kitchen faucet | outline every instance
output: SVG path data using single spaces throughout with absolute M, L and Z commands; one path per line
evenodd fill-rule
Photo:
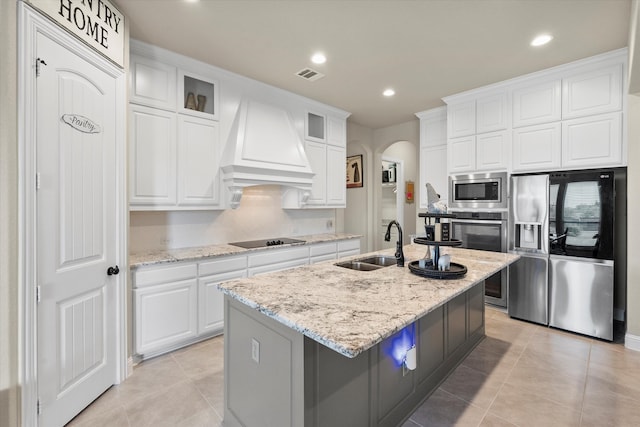
M 390 234 L 391 226 L 395 224 L 398 230 L 399 235 L 398 236 L 398 240 L 396 244 L 396 248 L 395 257 L 397 261 L 397 266 L 404 267 L 404 256 L 402 244 L 403 240 L 402 228 L 398 222 L 393 219 L 388 225 L 384 239 L 386 241 L 390 241 Z

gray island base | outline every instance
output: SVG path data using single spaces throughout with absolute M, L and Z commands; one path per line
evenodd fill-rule
M 228 427 L 311 427 L 400 426 L 484 337 L 484 279 L 518 259 L 515 255 L 454 248 L 447 248 L 453 261 L 468 266 L 467 276 L 454 280 L 428 279 L 414 275 L 406 268 L 391 266 L 372 271 L 355 271 L 336 266 L 334 261 L 224 283 L 218 286 L 225 294 L 225 409 L 223 426 Z M 403 247 L 407 262 L 421 258 L 427 248 L 416 244 Z M 416 365 L 413 371 L 403 365 L 407 350 L 416 347 Z M 390 250 L 376 253 L 390 255 Z

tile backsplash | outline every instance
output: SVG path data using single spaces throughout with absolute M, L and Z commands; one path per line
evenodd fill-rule
M 302 235 L 335 232 L 336 209 L 283 210 L 281 206 L 281 186 L 269 186 L 246 187 L 239 207 L 235 210 L 229 209 L 222 211 L 158 211 L 130 212 L 129 252 L 133 253 L 148 251 L 200 246 L 275 237 L 289 237 Z

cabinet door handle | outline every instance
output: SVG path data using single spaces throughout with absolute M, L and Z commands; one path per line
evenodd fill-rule
M 114 267 L 109 267 L 107 270 L 107 274 L 108 276 L 115 275 L 119 274 L 119 268 L 117 265 Z

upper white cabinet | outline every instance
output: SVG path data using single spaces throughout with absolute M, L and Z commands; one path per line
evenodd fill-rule
M 506 169 L 509 163 L 510 145 L 510 135 L 508 131 L 502 131 L 479 134 L 476 137 L 475 157 L 476 161 L 475 168 L 480 171 Z
M 440 107 L 415 114 L 420 120 L 420 162 L 419 171 L 420 175 L 417 193 L 419 200 L 420 208 L 426 209 L 428 206 L 428 202 L 426 189 L 425 185 L 429 182 L 442 197 L 441 199 L 446 203 L 448 196 L 447 185 L 448 187 L 447 170 L 447 107 Z
M 178 138 L 180 142 L 177 153 L 178 167 L 177 181 L 178 199 L 178 206 L 217 206 L 220 202 L 220 187 L 218 177 L 218 170 L 220 158 L 219 126 L 218 122 L 187 116 L 180 115 L 178 119 Z
M 176 152 L 176 117 L 173 113 L 158 109 L 131 104 L 129 118 L 129 163 L 130 167 L 129 182 L 130 203 L 133 210 L 135 206 L 143 206 L 155 204 L 169 206 L 176 203 L 176 183 L 177 175 Z
M 513 129 L 513 142 L 512 146 L 513 154 L 513 159 L 512 172 L 518 172 L 543 171 L 550 171 L 555 170 L 561 167 L 561 126 L 560 122 L 554 122 L 545 124 L 529 126 Z
M 163 62 L 133 53 L 131 57 L 131 73 L 130 136 L 129 140 L 130 152 L 130 210 L 173 210 L 222 209 L 221 186 L 218 171 L 222 147 L 220 140 L 218 119 L 218 84 L 216 80 L 192 73 L 169 61 Z
M 567 167 L 614 166 L 621 164 L 622 160 L 621 142 L 622 136 L 622 113 L 617 112 L 563 121 L 562 126 L 562 165 Z
M 505 91 L 497 91 L 499 92 L 479 97 L 476 101 L 476 133 L 480 134 L 488 132 L 492 132 L 506 129 L 508 125 L 507 95 Z
M 448 146 L 448 151 L 447 155 L 448 159 L 448 168 L 449 174 L 476 170 L 476 138 L 475 134 L 470 136 L 462 137 L 453 139 L 449 139 Z
M 627 143 L 624 128 L 626 104 L 623 89 L 627 59 L 627 49 L 621 49 L 444 98 L 447 105 L 447 174 L 502 170 L 517 172 L 531 172 L 586 168 L 625 166 L 627 162 Z M 424 150 L 429 128 L 428 116 L 418 113 L 421 123 L 421 157 L 435 153 Z M 421 172 L 421 180 L 427 176 Z M 421 159 L 421 168 L 425 162 Z
M 609 65 L 586 72 L 579 72 L 564 78 L 562 88 L 562 119 L 568 119 L 622 110 L 622 81 L 623 73 L 622 64 Z
M 447 120 L 448 138 L 457 138 L 474 134 L 476 133 L 476 104 L 474 99 L 470 101 L 455 103 L 447 106 Z
M 561 119 L 561 82 L 559 78 L 554 80 L 541 82 L 528 82 L 523 86 L 514 88 L 512 93 L 513 105 L 513 128 L 514 128 L 558 121 Z
M 300 200 L 300 192 L 288 189 L 283 194 L 283 208 L 288 209 L 311 208 L 346 208 L 346 118 L 336 116 L 330 113 L 321 113 L 316 111 L 306 113 L 305 126 L 305 152 L 313 173 L 311 193 L 306 201 Z
M 131 102 L 152 107 L 175 111 L 176 101 L 176 82 L 177 68 L 171 65 L 165 64 L 155 60 L 132 54 L 130 60 L 130 98 Z

